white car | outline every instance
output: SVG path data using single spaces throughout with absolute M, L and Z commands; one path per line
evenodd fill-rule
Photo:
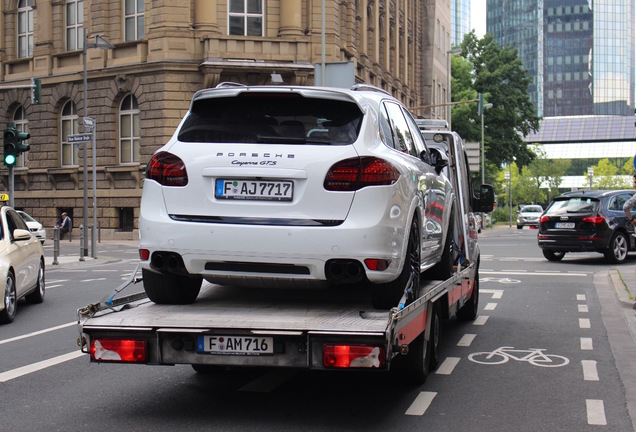
M 453 194 L 450 182 L 439 173 L 448 162 L 437 150 L 428 149 L 411 114 L 395 97 L 375 87 L 358 85 L 351 89 L 273 86 L 247 86 L 225 83 L 216 88 L 197 91 L 188 111 L 171 140 L 153 155 L 147 166 L 139 217 L 140 253 L 144 288 L 149 298 L 157 303 L 190 303 L 196 300 L 203 279 L 216 284 L 300 288 L 365 283 L 372 292 L 372 304 L 379 309 L 396 306 L 406 291 L 407 301 L 419 294 L 420 273 L 431 268 L 426 277 L 448 278 L 454 266 L 451 227 Z
M 517 218 L 517 229 L 521 229 L 525 226 L 535 227 L 538 228 L 540 223 L 540 218 L 544 210 L 541 205 L 525 205 L 520 207 Z
M 42 303 L 45 293 L 45 263 L 43 251 L 40 241 L 30 232 L 24 221 L 15 210 L 7 206 L 1 206 L 0 211 L 0 282 L 0 292 L 2 301 L 0 305 L 0 323 L 5 324 L 13 321 L 16 315 L 18 300 L 24 297 L 28 303 Z
M 39 239 L 41 244 L 44 244 L 46 239 L 46 230 L 41 223 L 36 220 L 31 216 L 25 212 L 20 210 L 16 210 L 17 212 L 23 219 L 26 223 L 29 231 Z

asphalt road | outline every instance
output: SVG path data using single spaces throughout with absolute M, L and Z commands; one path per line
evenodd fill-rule
M 480 272 L 481 293 L 479 318 L 473 323 L 444 322 L 440 365 L 423 386 L 406 385 L 389 374 L 365 373 L 330 373 L 264 368 L 231 370 L 215 375 L 198 375 L 188 366 L 140 366 L 90 363 L 77 349 L 76 309 L 104 298 L 135 268 L 137 257 L 134 242 L 100 244 L 97 258 L 79 262 L 73 244 L 63 245 L 58 265 L 47 265 L 47 292 L 43 305 L 20 304 L 14 323 L 0 327 L 0 431 L 75 431 L 85 430 L 172 431 L 176 430 L 263 431 L 399 430 L 404 431 L 633 431 L 634 355 L 636 344 L 628 326 L 634 314 L 622 307 L 607 275 L 615 267 L 605 263 L 601 254 L 568 255 L 561 263 L 546 262 L 536 245 L 536 231 L 510 229 L 486 230 L 480 238 L 482 257 Z M 626 276 L 636 274 L 636 253 L 619 271 Z M 47 264 L 53 253 L 51 245 L 46 245 Z

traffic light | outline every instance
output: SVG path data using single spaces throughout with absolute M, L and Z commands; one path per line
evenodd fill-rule
M 19 131 L 15 128 L 15 123 L 10 122 L 4 132 L 4 162 L 6 166 L 14 166 L 20 153 L 28 151 L 31 145 L 23 143 L 30 138 L 30 134 Z
M 32 104 L 40 104 L 41 100 L 41 80 L 38 78 L 32 78 L 31 93 Z

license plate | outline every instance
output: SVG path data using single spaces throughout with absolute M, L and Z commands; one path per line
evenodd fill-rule
M 256 355 L 273 354 L 274 350 L 273 337 L 232 336 L 204 335 L 198 337 L 197 352 L 202 353 L 233 355 Z
M 556 222 L 555 227 L 557 228 L 572 229 L 575 227 L 575 223 L 573 222 Z
M 231 179 L 217 179 L 215 186 L 215 197 L 221 199 L 259 200 L 291 201 L 293 197 L 293 182 L 281 180 L 261 180 L 257 181 L 253 180 Z

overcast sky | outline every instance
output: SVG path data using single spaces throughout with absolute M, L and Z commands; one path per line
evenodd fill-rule
M 471 25 L 473 29 L 475 29 L 476 34 L 480 39 L 486 32 L 486 0 L 471 0 Z

